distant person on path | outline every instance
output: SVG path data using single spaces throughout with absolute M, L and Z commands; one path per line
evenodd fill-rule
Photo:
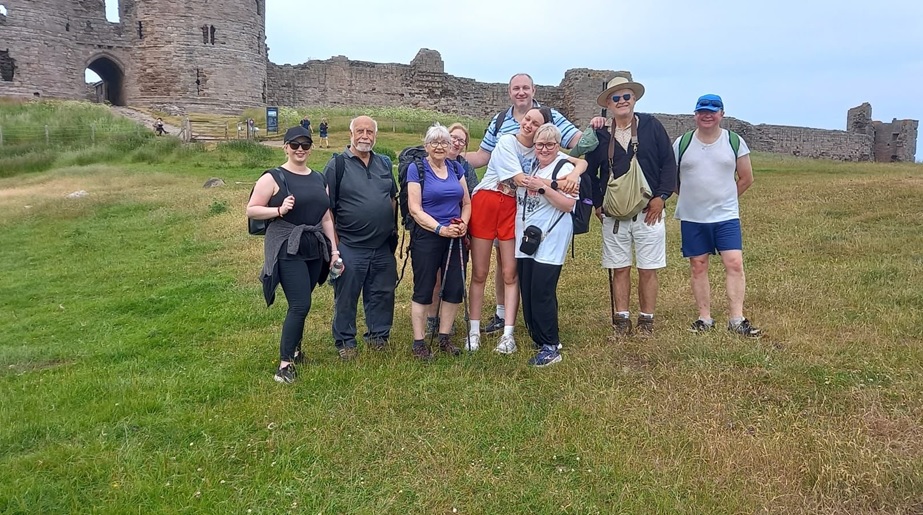
M 560 151 L 561 132 L 554 124 L 546 123 L 536 130 L 534 145 L 537 163 L 531 173 L 526 176 L 517 190 L 516 237 L 515 247 L 524 321 L 537 352 L 529 361 L 530 366 L 542 367 L 561 362 L 557 293 L 558 282 L 573 234 L 573 224 L 570 214 L 573 210 L 579 195 L 567 194 L 559 189 L 558 184 L 567 175 L 574 172 L 574 165 L 568 162 L 568 156 Z M 542 231 L 540 244 L 535 252 L 531 254 L 524 252 L 521 247 L 526 227 L 535 226 Z M 559 162 L 564 162 L 558 170 Z
M 634 256 L 639 278 L 638 284 L 640 313 L 637 322 L 637 333 L 644 338 L 653 334 L 654 314 L 659 286 L 657 270 L 666 267 L 666 232 L 663 217 L 664 205 L 676 187 L 676 163 L 669 137 L 661 122 L 651 115 L 634 111 L 635 105 L 645 92 L 644 85 L 618 76 L 608 83 L 608 87 L 597 99 L 598 106 L 605 107 L 612 118 L 611 129 L 596 129 L 599 146 L 586 155 L 590 172 L 600 178 L 594 201 L 597 216 L 602 222 L 602 267 L 615 271 L 610 276 L 610 292 L 614 291 L 615 333 L 622 337 L 632 333 L 629 306 L 631 290 L 630 274 Z M 620 221 L 603 215 L 601 205 L 609 178 L 622 176 L 628 171 L 633 153 L 631 142 L 633 124 L 636 128 L 638 140 L 638 160 L 653 194 L 646 208 L 632 219 Z M 613 150 L 610 169 L 609 149 L 611 143 Z
M 372 350 L 385 350 L 388 341 L 393 321 L 397 272 L 395 256 L 391 245 L 395 230 L 397 184 L 392 174 L 392 162 L 385 156 L 373 152 L 378 130 L 377 124 L 370 116 L 359 116 L 350 122 L 350 146 L 327 162 L 324 173 L 331 192 L 331 209 L 334 219 L 339 250 L 347 269 L 334 283 L 335 311 L 332 326 L 333 337 L 341 360 L 351 360 L 357 355 L 356 320 L 358 297 L 362 295 L 367 332 L 362 336 Z M 343 159 L 343 172 L 341 181 L 337 181 L 337 159 Z
M 329 148 L 328 132 L 329 128 L 328 122 L 325 116 L 321 121 L 319 128 L 319 136 L 321 140 L 321 146 L 322 144 L 324 149 Z
M 462 123 L 454 123 L 448 127 L 451 138 L 451 144 L 448 149 L 446 159 L 448 161 L 454 161 L 463 167 L 465 181 L 469 194 L 478 185 L 479 181 L 475 170 L 467 161 L 463 155 L 469 143 L 469 134 L 467 129 Z M 439 317 L 436 311 L 436 304 L 441 286 L 441 276 L 437 276 L 433 294 L 434 302 L 427 308 L 427 315 L 425 336 L 429 336 L 439 328 Z M 455 333 L 453 324 L 451 334 Z
M 300 123 L 301 127 L 305 129 L 308 133 L 310 136 L 312 133 L 311 122 L 307 115 L 301 121 Z
M 424 147 L 428 155 L 422 162 L 424 170 L 419 170 L 416 163 L 411 163 L 407 170 L 407 200 L 410 213 L 415 223 L 411 227 L 411 240 L 410 255 L 413 273 L 413 293 L 411 305 L 411 316 L 413 335 L 412 354 L 418 358 L 426 361 L 433 356 L 425 338 L 428 307 L 438 304 L 440 324 L 433 330 L 438 332 L 438 349 L 456 357 L 461 351 L 452 343 L 450 332 L 465 292 L 464 271 L 467 262 L 466 249 L 462 239 L 466 234 L 471 212 L 471 206 L 463 166 L 453 159 L 449 159 L 449 150 L 452 146 L 450 131 L 438 123 L 428 129 L 424 139 Z M 433 294 L 437 278 L 445 278 L 440 290 L 441 299 Z M 421 186 L 420 180 L 421 174 L 424 179 Z
M 691 324 L 690 331 L 698 333 L 712 330 L 715 325 L 710 309 L 709 256 L 718 252 L 725 268 L 729 312 L 728 331 L 748 337 L 758 337 L 762 334 L 743 314 L 746 281 L 743 264 L 742 247 L 742 233 L 739 210 L 739 197 L 744 194 L 754 181 L 749 149 L 745 141 L 734 133 L 734 144 L 729 131 L 720 127 L 724 112 L 724 105 L 720 95 L 706 94 L 698 98 L 695 108 L 696 129 L 690 134 L 676 139 L 672 148 L 677 157 L 679 194 L 675 217 L 681 221 L 682 254 L 689 259 L 691 268 L 691 286 L 699 317 Z
M 534 100 L 535 86 L 530 74 L 518 73 L 511 77 L 508 87 L 508 94 L 512 105 L 507 110 L 494 116 L 488 125 L 478 151 L 463 154 L 474 169 L 487 165 L 500 136 L 507 134 L 516 134 L 520 129 L 520 122 L 528 111 L 542 106 Z M 495 281 L 496 314 L 483 328 L 483 332 L 490 334 L 502 330 L 505 324 L 506 312 L 504 304 L 503 281 L 501 274 L 502 264 L 498 252 Z M 580 139 L 582 132 L 565 117 L 552 108 L 553 123 L 561 130 L 563 146 L 573 148 Z M 577 191 L 579 186 L 579 172 L 566 180 L 561 188 L 572 193 Z M 592 120 L 593 127 L 602 127 L 606 119 L 598 117 Z M 479 323 L 480 312 L 472 312 L 471 316 L 477 316 Z
M 163 118 L 157 118 L 154 124 L 154 128 L 156 132 L 156 135 L 159 136 L 168 134 L 164 127 L 164 123 L 162 119 Z
M 307 167 L 306 163 L 311 151 L 312 139 L 302 127 L 292 127 L 285 132 L 283 149 L 287 157 L 286 163 L 275 169 L 266 171 L 257 181 L 245 212 L 250 219 L 273 220 L 267 227 L 264 242 L 264 264 L 260 276 L 267 305 L 274 303 L 276 288 L 280 283 L 288 303 L 288 310 L 283 324 L 280 342 L 280 363 L 273 380 L 282 383 L 292 383 L 296 376 L 295 364 L 303 362 L 304 356 L 301 346 L 306 317 L 311 307 L 312 293 L 316 285 L 323 284 L 332 262 L 339 254 L 336 243 L 326 184 L 323 176 Z

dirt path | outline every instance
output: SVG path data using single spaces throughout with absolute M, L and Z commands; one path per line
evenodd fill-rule
M 156 118 L 142 112 L 137 111 L 129 107 L 119 106 L 110 106 L 113 113 L 132 120 L 153 131 L 153 125 L 156 120 Z M 164 122 L 164 130 L 170 135 L 179 136 L 181 128 Z

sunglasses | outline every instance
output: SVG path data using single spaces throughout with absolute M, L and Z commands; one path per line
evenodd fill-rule
M 293 150 L 300 150 L 298 149 L 309 150 L 313 144 L 309 143 L 305 143 L 291 142 L 287 145 Z
M 696 110 L 708 107 L 714 107 L 719 109 L 723 109 L 723 105 L 721 102 L 710 100 L 704 100 L 697 103 Z
M 611 97 L 612 101 L 617 103 L 621 101 L 620 100 L 628 102 L 632 97 L 632 93 L 624 93 L 626 94 L 618 95 L 614 95 Z
M 555 142 L 551 142 L 545 143 L 539 142 L 534 145 L 536 149 L 541 150 L 549 149 L 550 150 L 554 149 L 557 145 L 557 143 Z

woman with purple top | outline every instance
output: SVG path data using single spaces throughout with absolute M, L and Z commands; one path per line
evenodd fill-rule
M 410 255 L 414 279 L 411 309 L 413 336 L 412 351 L 415 357 L 426 360 L 433 356 L 425 341 L 427 308 L 434 300 L 433 292 L 437 276 L 444 280 L 439 315 L 438 346 L 443 351 L 456 357 L 461 351 L 451 343 L 450 331 L 464 293 L 463 269 L 466 265 L 467 257 L 463 242 L 471 212 L 470 198 L 465 179 L 465 169 L 456 161 L 447 159 L 452 143 L 451 135 L 445 127 L 437 123 L 429 128 L 424 138 L 424 147 L 428 154 L 423 163 L 423 171 L 418 170 L 415 163 L 409 165 L 407 172 L 408 207 L 414 222 L 411 231 Z

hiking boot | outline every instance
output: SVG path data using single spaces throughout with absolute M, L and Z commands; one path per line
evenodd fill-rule
M 696 333 L 703 333 L 711 331 L 715 328 L 715 322 L 713 321 L 709 323 L 701 319 L 696 319 L 691 325 L 688 329 L 689 332 Z
M 412 353 L 414 357 L 422 361 L 426 362 L 432 360 L 433 356 L 429 348 L 426 344 L 417 344 L 415 343 L 412 348 Z
M 761 337 L 761 331 L 759 328 L 752 326 L 749 320 L 745 318 L 742 322 L 735 326 L 728 324 L 728 330 L 732 332 L 746 337 L 757 338 Z
M 369 339 L 368 345 L 370 349 L 380 352 L 386 350 L 388 339 L 381 337 L 374 337 Z
M 511 335 L 502 335 L 494 351 L 498 353 L 505 354 L 511 354 L 516 353 L 517 349 L 514 337 Z
M 351 361 L 357 357 L 357 349 L 354 347 L 343 347 L 338 350 L 338 355 L 342 361 Z
M 528 362 L 529 365 L 535 367 L 545 367 L 562 361 L 563 358 L 558 350 L 557 345 L 544 345 Z
M 480 343 L 480 336 L 477 334 L 468 334 L 465 344 L 465 350 L 468 352 L 475 352 L 479 349 Z
M 626 317 L 616 317 L 613 326 L 614 332 L 617 337 L 629 336 L 632 332 L 632 324 L 630 319 Z
M 643 317 L 645 316 L 639 316 L 637 320 L 636 327 L 636 331 L 639 337 L 648 338 L 653 336 L 654 322 L 653 318 Z
M 427 338 L 435 334 L 438 334 L 439 321 L 439 317 L 427 317 L 426 323 L 425 334 L 424 336 Z
M 501 330 L 503 330 L 506 321 L 495 314 L 487 325 L 482 328 L 482 332 L 486 334 L 492 334 Z
M 285 384 L 293 383 L 297 375 L 296 369 L 292 363 L 283 368 L 279 368 L 276 372 L 274 376 L 274 380 L 279 383 L 287 383 Z
M 451 340 L 449 335 L 441 334 L 438 337 L 438 344 L 441 351 L 453 356 L 457 356 L 461 353 L 460 349 L 452 344 Z

